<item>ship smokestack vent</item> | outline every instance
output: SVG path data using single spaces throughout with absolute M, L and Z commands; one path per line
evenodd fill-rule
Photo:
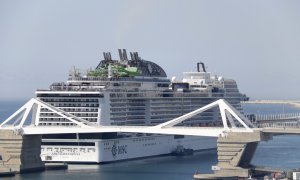
M 128 59 L 126 49 L 118 49 L 120 60 L 121 61 L 128 61 Z
M 131 61 L 132 60 L 134 60 L 134 57 L 132 52 L 130 52 Z
M 111 53 L 109 52 L 103 52 L 104 60 L 112 60 Z
M 123 60 L 123 54 L 121 49 L 118 49 L 120 60 Z
M 130 52 L 131 60 L 141 60 L 141 59 L 138 54 L 138 52 Z
M 126 49 L 123 49 L 123 60 L 128 61 Z
M 198 64 L 197 62 L 197 68 L 198 72 L 201 72 L 200 64 L 201 65 L 203 73 L 204 72 L 206 72 L 205 66 L 203 62 L 199 62 Z

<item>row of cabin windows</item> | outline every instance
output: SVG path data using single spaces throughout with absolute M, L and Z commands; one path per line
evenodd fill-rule
M 86 99 L 82 98 L 74 99 L 56 99 L 58 98 L 54 99 L 50 99 L 42 98 L 41 100 L 45 102 L 98 102 L 98 99 Z
M 49 122 L 54 121 L 55 122 L 60 121 L 68 123 L 70 121 L 64 118 L 40 118 L 40 122 L 47 122 L 51 121 Z M 97 118 L 82 118 L 84 119 L 91 122 L 97 122 Z
M 96 98 L 97 97 L 103 97 L 103 94 L 37 94 L 37 97 L 51 97 L 55 98 L 60 97 L 70 97 L 77 98 L 77 97 L 79 98 L 84 97 L 88 98 L 92 97 Z
M 96 113 L 73 113 L 71 114 L 79 117 L 97 117 L 98 114 Z M 40 117 L 45 117 L 49 116 L 60 117 L 58 114 L 54 113 L 42 113 L 41 112 Z
M 56 103 L 51 103 L 51 105 L 58 107 L 97 107 L 100 105 L 98 104 L 84 104 L 80 103 L 76 104 L 68 104 L 62 103 L 64 104 Z
M 98 108 L 60 108 L 60 109 L 69 113 L 72 112 L 79 112 L 77 113 L 84 112 L 98 112 Z M 41 108 L 41 112 L 53 112 L 45 108 Z

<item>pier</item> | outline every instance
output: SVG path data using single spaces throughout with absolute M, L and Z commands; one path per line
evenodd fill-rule
M 217 142 L 218 158 L 218 163 L 214 168 L 214 174 L 198 174 L 193 177 L 196 179 L 219 179 L 246 178 L 262 170 L 250 164 L 259 142 L 271 140 L 273 136 L 279 135 L 290 134 L 300 135 L 300 127 L 292 123 L 287 123 L 276 126 L 259 128 L 254 125 L 242 114 L 225 101 L 221 99 L 189 113 L 161 124 L 154 126 L 99 126 L 61 110 L 37 99 L 32 99 L 12 115 L 0 125 L 0 151 L 2 158 L 2 168 L 8 168 L 13 171 L 20 172 L 29 170 L 46 168 L 40 158 L 40 143 L 42 134 L 84 133 L 124 132 L 139 133 L 170 134 L 185 135 L 214 137 L 218 138 Z M 222 126 L 218 127 L 214 126 L 210 127 L 192 127 L 176 126 L 186 120 L 214 107 L 219 107 Z M 68 120 L 75 125 L 63 127 L 61 126 L 39 126 L 39 119 L 35 118 L 36 111 L 41 108 L 44 108 L 55 114 Z M 30 121 L 25 123 L 28 119 Z
M 211 174 L 195 174 L 194 177 L 196 179 L 230 179 L 247 178 L 251 176 L 254 176 L 272 172 L 272 170 L 261 168 L 256 167 L 250 163 L 254 155 L 259 142 L 264 141 L 272 140 L 273 136 L 287 134 L 300 135 L 300 129 L 290 128 L 264 128 L 262 129 L 254 129 L 253 133 L 239 132 L 229 132 L 222 136 L 218 138 L 217 145 L 218 164 L 213 167 L 215 173 Z M 278 170 L 275 171 L 278 172 Z
M 12 175 L 16 172 L 21 172 L 40 171 L 44 170 L 45 166 L 40 157 L 41 145 L 41 135 L 24 135 L 16 134 L 16 132 L 12 130 L 5 130 L 1 129 L 0 132 L 0 176 L 7 176 Z

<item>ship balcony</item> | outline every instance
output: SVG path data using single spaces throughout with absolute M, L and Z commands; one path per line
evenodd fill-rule
M 129 114 L 126 114 L 122 115 L 111 115 L 111 119 L 114 118 L 121 118 L 126 119 L 135 118 L 139 118 L 144 119 L 145 118 L 145 114 L 140 114 L 132 115 L 134 114 L 127 115 Z
M 69 123 L 73 123 L 71 122 L 70 121 L 60 117 L 42 117 L 44 118 L 40 118 L 40 123 L 54 122 Z M 81 117 L 81 118 L 91 122 L 97 122 L 97 117 Z
M 200 106 L 195 106 L 194 104 L 188 103 L 190 104 L 166 104 L 162 105 L 164 104 L 155 105 L 151 104 L 150 107 L 153 108 L 163 108 L 170 107 L 170 106 L 174 108 L 179 108 L 184 107 L 182 108 L 187 108 L 202 107 Z
M 143 121 L 145 120 L 134 120 L 130 121 L 126 121 L 126 125 L 135 125 L 144 126 L 147 124 Z
M 179 116 L 183 115 L 182 112 L 178 112 L 174 113 L 151 113 L 151 119 L 156 118 L 175 118 Z
M 99 115 L 97 114 L 74 114 L 70 113 L 73 115 L 77 117 L 82 117 L 80 118 L 85 117 L 96 117 Z M 57 115 L 52 115 L 40 114 L 40 117 L 47 118 L 61 118 L 61 116 Z
M 78 126 L 74 123 L 66 122 L 42 122 L 44 123 L 39 123 L 39 126 L 65 126 L 72 127 L 76 127 Z
M 126 106 L 120 106 L 122 107 L 118 106 L 112 106 L 111 104 L 111 108 L 112 110 L 123 109 L 144 109 L 147 107 L 145 105 L 133 106 L 128 105 Z
M 131 113 L 145 113 L 145 110 L 128 110 L 124 109 L 123 111 L 111 111 L 110 115 L 111 114 L 112 115 L 117 114 L 121 114 L 119 113 L 124 114 L 128 113 L 126 114 Z
M 111 107 L 114 108 L 145 108 L 145 104 L 127 104 L 121 107 L 114 104 L 110 104 Z
M 98 112 L 98 108 L 96 109 L 90 109 L 83 108 L 79 109 L 75 109 L 77 110 L 73 109 L 65 109 L 67 110 L 61 109 L 69 113 L 74 113 L 72 112 L 76 113 L 74 112 L 81 113 L 79 112 L 88 113 L 95 113 L 96 112 L 97 113 Z
M 192 109 L 166 109 L 168 110 L 164 109 L 159 109 L 155 110 L 151 110 L 151 113 L 164 113 L 164 112 L 169 114 L 169 113 L 173 112 L 177 112 L 188 113 L 194 110 Z M 201 114 L 206 115 L 212 115 L 215 113 L 212 111 L 204 111 L 206 112 L 202 112 Z
M 91 87 L 85 86 L 51 86 L 50 89 L 52 91 L 83 91 L 94 92 L 99 91 L 104 89 L 104 87 L 100 87 L 96 88 L 92 86 Z M 39 89 L 36 91 L 47 91 L 49 90 L 45 90 Z
M 51 105 L 56 107 L 57 108 L 61 108 L 59 109 L 70 107 L 68 108 L 72 108 L 77 107 L 75 108 L 81 107 L 86 108 L 93 107 L 91 108 L 95 107 L 95 108 L 99 107 L 99 104 L 80 104 L 74 105 L 76 104 L 71 105 L 67 104 L 52 104 L 51 102 Z
M 70 122 L 70 121 L 64 118 L 58 117 L 42 117 L 38 120 L 41 122 L 51 122 L 55 121 L 64 122 Z
M 98 114 L 72 114 L 75 115 L 76 117 L 85 118 L 94 117 L 98 117 Z
M 48 102 L 98 102 L 98 99 L 95 99 L 95 97 L 86 98 L 80 97 L 82 98 L 70 97 L 55 97 L 57 98 L 51 97 L 43 97 L 39 99 L 43 100 L 41 101 Z

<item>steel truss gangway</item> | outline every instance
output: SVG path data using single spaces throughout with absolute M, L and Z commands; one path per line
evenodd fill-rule
M 73 115 L 36 98 L 32 98 L 23 106 L 0 124 L 0 129 L 11 129 L 21 134 L 27 135 L 40 134 L 53 134 L 76 133 L 100 133 L 115 132 L 138 133 L 170 134 L 217 137 L 222 136 L 228 132 L 253 132 L 254 125 L 242 114 L 223 99 L 218 100 L 191 112 L 166 122 L 155 126 L 103 126 L 92 123 L 79 117 Z M 193 127 L 175 126 L 197 115 L 214 107 L 219 107 L 221 117 L 222 127 Z M 47 110 L 49 113 L 53 113 L 58 117 L 64 118 L 68 123 L 72 123 L 74 126 L 67 126 L 41 125 L 41 121 L 39 117 L 39 114 L 42 108 Z

